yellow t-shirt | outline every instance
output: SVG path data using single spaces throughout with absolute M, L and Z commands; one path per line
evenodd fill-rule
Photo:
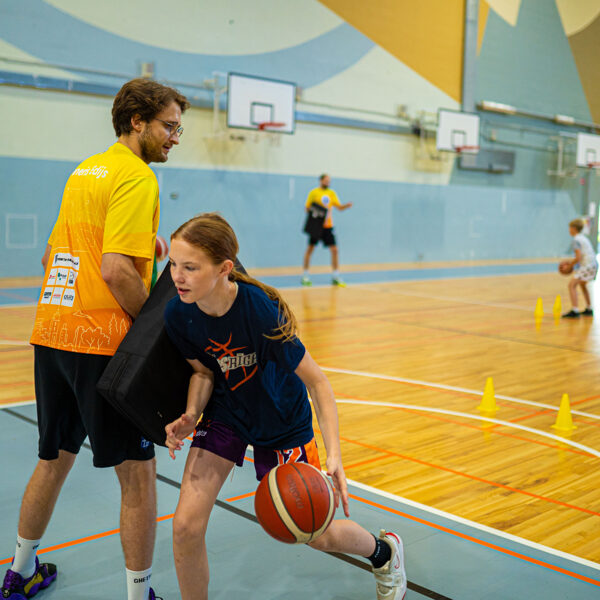
M 342 206 L 335 192 L 331 188 L 325 189 L 319 187 L 310 191 L 306 203 L 306 209 L 315 202 L 326 208 L 328 212 L 324 223 L 323 228 L 333 228 L 332 210 L 333 206 Z
M 151 282 L 155 241 L 159 220 L 159 192 L 156 177 L 148 165 L 123 144 L 117 142 L 105 152 L 91 157 L 81 163 L 68 179 L 63 196 L 59 215 L 48 242 L 51 248 L 30 343 L 69 351 L 112 356 L 131 325 L 131 318 L 120 306 L 101 276 L 102 253 L 116 253 L 147 260 L 136 260 L 136 267 L 148 290 Z

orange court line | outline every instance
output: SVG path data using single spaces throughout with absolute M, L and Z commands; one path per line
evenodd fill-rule
M 119 528 L 107 531 L 66 542 L 52 546 L 38 550 L 37 554 L 39 555 L 66 548 L 88 542 L 118 534 L 121 530 Z M 169 514 L 157 518 L 156 521 L 159 522 L 173 518 L 174 514 Z M 0 566 L 11 562 L 13 557 L 0 560 Z
M 1 347 L 0 352 L 11 352 L 9 353 L 23 352 L 27 351 L 28 352 L 33 350 L 33 347 L 30 345 L 25 346 L 21 344 L 21 340 L 13 340 L 6 338 L 1 338 L 0 336 L 0 340 L 8 342 L 15 342 L 15 345 L 11 345 L 7 344 L 2 348 Z
M 9 364 L 14 364 L 18 363 L 25 364 L 30 364 L 33 358 L 32 356 L 27 356 L 25 357 L 13 358 L 8 360 L 4 359 L 2 361 L 2 367 Z
M 538 416 L 540 416 L 546 414 L 555 413 L 556 411 L 548 409 L 543 409 L 545 410 L 541 410 L 530 413 L 526 415 L 522 415 L 522 416 L 510 419 L 507 419 L 511 422 L 517 422 Z
M 362 465 L 371 463 L 385 458 L 389 458 L 389 456 L 385 454 L 383 455 L 376 456 L 374 457 L 348 465 L 344 465 L 344 470 L 355 468 Z
M 360 497 L 353 494 L 349 494 L 350 498 L 419 523 L 439 530 L 452 535 L 483 546 L 537 565 L 600 587 L 600 581 L 588 577 L 525 555 L 479 539 L 469 535 L 453 530 L 449 528 L 403 512 Z
M 600 517 L 600 513 L 581 507 L 567 503 L 551 498 L 532 493 L 524 490 L 489 480 L 467 473 L 432 463 L 419 459 L 391 451 L 385 450 L 372 445 L 342 437 L 340 437 L 340 440 L 384 453 L 393 456 L 419 464 L 447 472 L 492 486 L 528 496 L 537 499 L 542 500 L 562 506 Z
M 35 385 L 33 380 L 30 381 L 24 382 L 16 382 L 4 384 L 0 384 L 0 389 L 19 387 L 31 386 Z
M 6 293 L 6 288 L 0 288 L 0 296 L 4 296 L 13 299 L 20 300 L 24 302 L 33 303 L 37 302 L 37 301 L 29 297 L 23 295 L 7 292 Z
M 416 522 L 466 540 L 537 565 L 541 566 L 600 587 L 600 581 L 590 578 L 568 570 L 496 545 L 459 532 L 446 527 L 372 501 L 349 493 L 349 497 L 363 503 Z M 38 555 L 58 550 L 103 538 L 119 533 L 120 528 L 107 531 L 38 550 Z M 169 514 L 157 518 L 157 523 L 173 518 L 174 514 Z M 254 495 L 255 491 L 227 500 L 232 501 Z M 0 560 L 0 566 L 12 562 L 12 557 Z
M 600 427 L 600 423 L 596 421 L 589 421 L 581 417 L 577 417 L 576 419 L 573 419 L 573 421 L 580 424 L 584 424 L 595 427 Z
M 587 452 L 573 448 L 563 448 L 559 445 L 541 441 L 505 432 L 499 431 L 495 428 L 502 426 L 498 424 L 494 424 L 494 426 L 485 430 L 486 432 L 540 445 L 551 448 L 563 450 L 588 457 L 594 456 Z M 484 431 L 481 425 L 474 425 L 455 420 L 428 412 L 421 413 L 416 409 L 409 409 L 402 407 L 396 407 L 395 410 L 402 410 L 414 414 L 418 414 L 424 417 L 454 424 L 467 428 L 474 429 L 478 431 Z M 360 400 L 369 401 L 356 396 L 346 396 L 343 394 L 336 393 L 336 396 Z M 525 417 L 519 417 L 510 421 L 512 422 Z M 555 412 L 548 409 L 540 412 Z M 393 407 L 380 407 L 383 408 L 395 408 Z M 596 425 L 594 422 L 589 424 Z
M 257 492 L 255 491 L 226 499 L 227 502 L 232 502 L 254 496 Z
M 311 344 L 311 352 L 314 352 L 317 362 L 325 362 L 343 356 L 355 355 L 359 350 L 359 348 L 355 348 L 345 351 L 339 351 L 331 348 L 332 344 L 328 342 L 323 342 L 321 343 Z M 393 343 L 382 345 L 368 345 L 369 351 L 381 350 L 386 350 L 391 348 L 410 347 L 422 344 L 422 340 L 416 339 L 414 340 L 406 341 L 399 343 Z M 319 354 L 319 346 L 326 350 L 323 354 Z M 333 349 L 334 354 L 330 354 Z M 444 338 L 445 341 L 450 338 Z M 443 340 L 437 339 L 438 342 Z M 459 337 L 457 336 L 449 336 L 452 337 Z M 361 338 L 361 344 L 363 341 Z
M 600 394 L 596 395 L 581 399 L 569 402 L 571 406 L 583 403 L 588 401 L 595 400 L 599 398 L 600 398 Z
M 28 397 L 18 396 L 16 397 L 4 398 L 0 401 L 0 405 L 15 402 L 34 402 L 36 401 L 35 397 Z
M 455 396 L 459 396 L 473 404 L 473 398 L 476 397 L 475 394 L 468 394 L 465 392 L 440 388 L 434 388 L 430 386 L 413 382 L 401 381 L 395 381 L 394 379 L 393 383 L 402 384 L 423 389 L 424 391 L 445 393 L 450 394 Z M 502 401 L 501 399 L 496 401 L 498 405 L 516 410 L 525 411 L 529 411 L 532 409 L 509 401 Z M 331 373 L 327 375 L 329 379 L 334 375 L 344 375 L 346 374 Z M 345 396 L 346 398 L 367 400 L 354 396 Z M 340 396 L 345 397 L 341 394 L 335 393 Z
M 506 437 L 540 445 L 555 449 L 563 450 L 588 457 L 593 457 L 594 455 L 584 451 L 573 448 L 563 448 L 559 445 L 528 438 L 517 435 L 499 431 L 495 427 L 501 427 L 504 425 L 496 424 L 490 428 L 484 430 L 482 425 L 478 426 L 465 423 L 430 413 L 425 414 L 430 418 L 447 422 L 468 428 L 474 429 L 483 432 L 492 433 Z M 420 414 L 417 409 L 406 409 L 398 406 L 398 409 L 408 412 Z

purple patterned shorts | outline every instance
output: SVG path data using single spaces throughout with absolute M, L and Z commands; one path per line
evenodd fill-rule
M 229 426 L 221 422 L 208 419 L 199 423 L 196 429 L 191 446 L 203 449 L 233 462 L 239 467 L 243 467 L 247 445 Z M 311 441 L 304 445 L 289 449 L 277 450 L 254 446 L 254 465 L 258 481 L 275 466 L 289 462 L 305 462 L 321 470 L 316 442 L 313 436 Z

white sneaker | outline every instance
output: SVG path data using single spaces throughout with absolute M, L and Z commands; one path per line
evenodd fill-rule
M 381 530 L 378 538 L 384 541 L 390 546 L 392 553 L 390 560 L 384 565 L 378 569 L 372 568 L 376 580 L 377 600 L 403 600 L 406 594 L 407 586 L 407 580 L 404 565 L 404 561 L 403 544 L 401 538 L 395 533 Z
M 303 276 L 301 280 L 301 284 L 304 286 L 312 286 L 312 282 L 309 277 L 305 276 Z

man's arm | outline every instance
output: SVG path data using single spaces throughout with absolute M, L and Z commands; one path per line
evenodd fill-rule
M 101 271 L 102 277 L 120 306 L 133 318 L 136 318 L 142 306 L 148 297 L 148 293 L 142 279 L 135 266 L 134 258 L 124 255 L 116 253 L 107 253 L 102 255 Z
M 343 204 L 340 202 L 339 198 L 336 193 L 332 190 L 333 198 L 332 206 L 341 211 L 343 211 L 353 206 L 352 202 L 350 202 Z
M 313 196 L 314 198 L 313 190 L 311 190 L 308 195 L 305 204 L 305 211 L 308 212 L 310 211 L 310 208 L 314 200 Z
M 51 252 L 51 245 L 47 244 L 45 252 L 41 260 L 41 263 L 45 272 L 47 265 Z

